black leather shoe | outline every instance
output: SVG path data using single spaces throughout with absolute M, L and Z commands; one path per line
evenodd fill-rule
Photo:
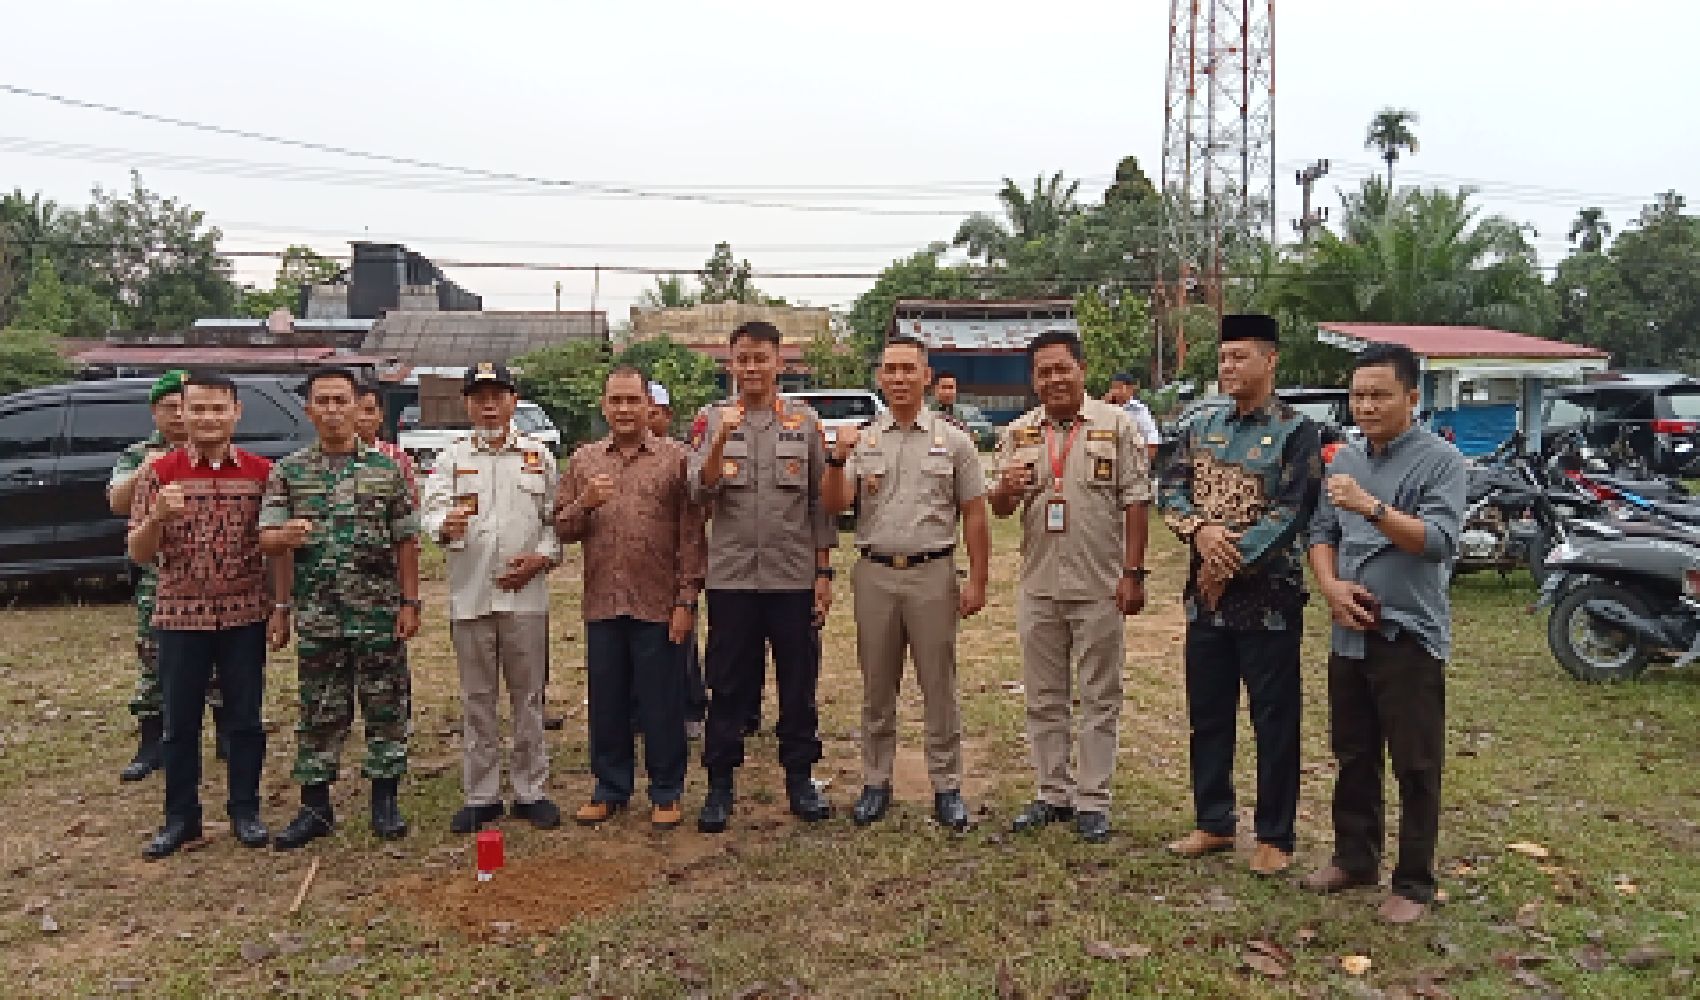
M 374 779 L 371 786 L 370 817 L 372 833 L 382 840 L 397 840 L 405 837 L 409 829 L 407 822 L 400 812 L 398 801 L 398 780 L 393 778 L 383 779 Z
M 1081 840 L 1087 843 L 1098 844 L 1106 842 L 1111 835 L 1111 826 L 1108 813 L 1095 811 L 1079 811 L 1075 818 L 1076 831 Z
M 1010 828 L 1012 833 L 1022 833 L 1037 830 L 1051 823 L 1065 821 L 1073 817 L 1074 813 L 1072 807 L 1052 805 L 1043 801 L 1033 801 L 1013 821 Z
M 187 844 L 200 839 L 202 835 L 201 822 L 180 818 L 172 818 L 167 820 L 143 851 L 144 858 L 151 860 L 162 859 L 174 853 Z
M 334 816 L 328 807 L 319 807 L 303 804 L 294 819 L 277 835 L 272 844 L 276 850 L 293 850 L 303 847 L 312 841 L 330 835 L 334 828 Z
M 506 813 L 504 805 L 499 802 L 488 805 L 480 806 L 466 805 L 456 812 L 451 819 L 451 832 L 458 834 L 468 834 L 476 832 L 486 824 L 501 819 Z
M 561 820 L 560 810 L 557 805 L 545 797 L 529 803 L 515 803 L 512 810 L 513 817 L 529 821 L 536 829 L 554 829 L 559 827 Z
M 258 848 L 267 846 L 270 841 L 270 835 L 268 829 L 258 817 L 245 817 L 233 817 L 230 822 L 232 833 L 235 839 L 245 847 Z
M 833 808 L 831 803 L 819 790 L 809 775 L 787 778 L 787 793 L 791 813 L 804 822 L 811 823 L 827 820 L 833 815 Z
M 865 786 L 853 808 L 852 821 L 856 826 L 865 826 L 884 818 L 891 801 L 891 789 L 889 785 Z
M 934 813 L 936 821 L 942 826 L 958 832 L 967 830 L 970 825 L 968 809 L 959 791 L 952 790 L 934 794 Z
M 142 780 L 163 765 L 162 743 L 163 727 L 161 716 L 142 717 L 139 721 L 139 744 L 135 756 L 120 772 L 120 781 L 131 782 Z
M 720 833 L 725 831 L 733 811 L 734 793 L 731 787 L 711 787 L 708 792 L 698 818 L 697 825 L 698 831 L 704 833 Z

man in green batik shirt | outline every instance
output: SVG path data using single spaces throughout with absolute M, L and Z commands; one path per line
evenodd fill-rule
M 128 708 L 138 720 L 140 738 L 136 755 L 120 772 L 121 781 L 139 781 L 162 766 L 163 708 L 162 690 L 158 673 L 158 647 L 151 624 L 157 576 L 152 566 L 138 566 L 135 589 L 138 631 L 136 645 L 139 669 L 135 692 Z M 128 518 L 140 471 L 188 439 L 182 412 L 182 391 L 187 372 L 173 369 L 160 377 L 151 388 L 149 398 L 155 429 L 147 438 L 123 449 L 110 474 L 107 492 L 111 513 Z M 222 760 L 226 755 L 222 722 L 222 705 L 215 671 L 208 688 L 208 704 L 212 707 L 218 738 L 218 757 Z
M 410 711 L 405 642 L 418 631 L 418 513 L 403 471 L 395 461 L 362 441 L 356 432 L 357 380 L 350 371 L 334 369 L 314 373 L 305 385 L 307 410 L 320 441 L 277 462 L 273 469 L 260 514 L 261 545 L 271 556 L 293 555 L 277 578 L 278 599 L 267 630 L 274 650 L 287 643 L 291 611 L 295 612 L 300 700 L 297 758 L 291 776 L 302 785 L 300 812 L 273 842 L 278 849 L 296 849 L 333 831 L 330 785 L 337 779 L 342 745 L 351 727 L 356 693 L 366 725 L 367 751 L 363 772 L 371 781 L 371 824 L 375 836 L 396 840 L 408 832 L 397 802 L 398 784 L 407 767 L 407 728 Z

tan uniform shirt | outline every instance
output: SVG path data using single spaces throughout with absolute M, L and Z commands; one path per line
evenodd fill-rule
M 561 551 L 551 516 L 559 478 L 556 461 L 542 442 L 511 429 L 505 443 L 491 450 L 478 444 L 473 434 L 458 438 L 441 452 L 425 487 L 423 526 L 426 534 L 441 541 L 442 524 L 459 497 L 476 496 L 476 513 L 471 517 L 463 545 L 448 545 L 447 558 L 450 592 L 450 617 L 455 620 L 468 620 L 496 613 L 539 615 L 548 612 L 548 573 L 539 573 L 520 591 L 502 591 L 494 580 L 506 572 L 509 559 L 522 554 L 538 554 L 558 563 Z
M 1027 492 L 1020 512 L 1023 525 L 1021 589 L 1026 596 L 1066 600 L 1101 600 L 1113 595 L 1122 573 L 1125 550 L 1125 507 L 1152 500 L 1146 444 L 1129 415 L 1119 408 L 1088 397 L 1079 414 L 1081 425 L 1062 465 L 1062 494 L 1065 506 L 1066 531 L 1047 531 L 1047 500 L 1054 495 L 1051 450 L 1060 457 L 1070 436 L 1067 430 L 1052 427 L 1042 406 L 1030 411 L 1007 426 L 999 454 L 999 470 L 1012 464 L 1032 467 L 1035 483 Z
M 847 460 L 846 473 L 855 483 L 859 499 L 856 545 L 880 555 L 914 555 L 942 550 L 956 543 L 959 506 L 985 494 L 986 482 L 978 454 L 969 436 L 945 416 L 923 408 L 916 422 L 901 428 L 895 415 L 887 413 L 866 427 Z
M 706 407 L 693 423 L 688 471 L 692 499 L 703 506 L 711 519 L 706 584 L 708 589 L 775 591 L 813 590 L 817 550 L 836 546 L 837 528 L 819 500 L 825 453 L 819 422 L 813 410 L 802 403 L 780 399 L 775 410 L 745 413 L 742 427 L 730 435 L 723 450 L 721 477 L 713 489 L 704 488 L 701 472 L 720 424 L 720 406 Z

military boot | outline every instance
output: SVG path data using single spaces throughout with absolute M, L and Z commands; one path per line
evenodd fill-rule
M 273 840 L 273 846 L 279 850 L 293 850 L 304 846 L 316 839 L 330 835 L 334 827 L 334 818 L 330 798 L 330 785 L 326 783 L 303 785 L 301 792 L 301 807 L 296 816 Z
M 120 772 L 120 781 L 131 782 L 142 780 L 163 765 L 163 720 L 161 716 L 144 716 L 139 719 L 139 746 L 133 759 Z
M 374 778 L 371 787 L 371 826 L 373 834 L 382 840 L 397 840 L 406 836 L 409 829 L 407 822 L 401 813 L 397 799 L 398 778 Z

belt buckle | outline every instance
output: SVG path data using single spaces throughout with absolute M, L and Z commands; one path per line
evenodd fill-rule
M 891 560 L 893 567 L 901 570 L 909 568 L 912 559 L 907 555 L 894 555 Z

